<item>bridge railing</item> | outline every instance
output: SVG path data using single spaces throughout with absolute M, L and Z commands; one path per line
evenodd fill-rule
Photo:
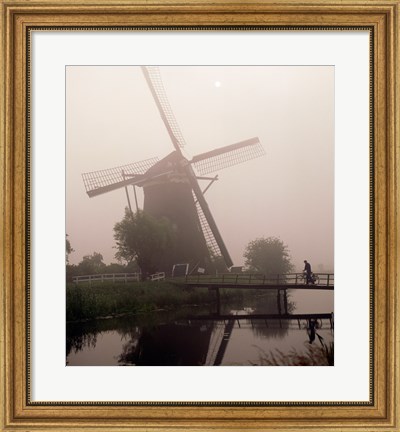
M 225 273 L 227 274 L 213 275 L 215 276 L 207 275 L 186 275 L 186 283 L 207 283 L 214 284 L 219 283 L 222 285 L 226 284 L 233 285 L 231 284 L 264 285 L 297 285 L 306 284 L 306 278 L 303 273 L 277 274 L 279 275 L 267 276 L 262 274 L 242 273 L 232 274 L 234 273 Z M 334 286 L 334 273 L 314 273 L 315 277 L 315 285 L 322 286 Z
M 334 286 L 334 273 L 313 273 L 315 281 L 314 283 L 317 285 L 324 286 Z M 307 280 L 305 274 L 303 273 L 291 273 L 284 275 L 287 277 L 288 283 L 300 284 L 302 283 L 306 284 Z

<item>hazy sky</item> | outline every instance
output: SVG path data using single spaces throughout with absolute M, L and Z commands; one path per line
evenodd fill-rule
M 217 172 L 219 179 L 207 192 L 205 196 L 235 265 L 244 264 L 243 252 L 248 242 L 259 237 L 277 236 L 287 245 L 295 267 L 301 270 L 304 259 L 308 259 L 316 272 L 322 264 L 325 270 L 333 270 L 334 236 L 334 68 L 329 66 L 283 66 L 167 66 L 159 68 L 171 106 L 186 142 L 184 153 L 188 158 L 197 154 L 257 136 L 266 151 L 265 156 Z M 123 218 L 127 201 L 124 188 L 93 198 L 86 195 L 81 173 L 119 166 L 157 156 L 161 158 L 173 151 L 173 147 L 140 68 L 133 66 L 97 67 L 68 66 L 66 74 L 66 231 L 75 251 L 70 257 L 70 263 L 78 263 L 84 255 L 100 251 L 106 263 L 115 262 L 113 226 Z M 139 188 L 139 202 L 142 203 L 142 192 Z

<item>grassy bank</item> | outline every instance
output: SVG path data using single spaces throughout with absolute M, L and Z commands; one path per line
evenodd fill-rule
M 66 315 L 67 321 L 75 321 L 110 316 L 117 316 L 121 314 L 150 312 L 161 308 L 176 308 L 183 305 L 203 305 L 215 302 L 215 292 L 211 292 L 206 289 L 187 288 L 164 281 L 160 282 L 141 282 L 114 284 L 106 282 L 91 285 L 85 284 L 78 285 L 68 284 L 66 292 Z M 236 290 L 223 289 L 221 293 L 222 300 L 240 300 L 254 290 Z
M 290 353 L 284 353 L 278 350 L 268 353 L 263 352 L 260 356 L 260 364 L 266 366 L 334 366 L 334 343 L 330 341 L 327 345 L 322 341 L 320 346 L 316 344 L 307 346 L 305 352 L 300 352 L 293 349 L 288 352 Z

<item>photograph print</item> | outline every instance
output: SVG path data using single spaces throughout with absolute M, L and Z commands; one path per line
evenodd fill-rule
M 334 66 L 102 66 L 66 66 L 66 366 L 334 366 Z

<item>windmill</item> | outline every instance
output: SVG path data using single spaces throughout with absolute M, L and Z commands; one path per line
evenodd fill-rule
M 154 158 L 118 167 L 82 174 L 86 192 L 90 198 L 125 187 L 129 204 L 128 186 L 133 186 L 137 206 L 136 187 L 142 187 L 144 195 L 143 211 L 155 217 L 167 217 L 176 231 L 177 243 L 174 251 L 169 251 L 160 263 L 160 270 L 170 273 L 173 265 L 179 263 L 189 263 L 191 271 L 197 268 L 212 269 L 212 257 L 221 257 L 228 269 L 233 263 L 222 237 L 204 196 L 206 191 L 219 177 L 207 177 L 206 175 L 227 167 L 264 155 L 264 150 L 257 138 L 253 138 L 197 155 L 189 161 L 182 152 L 185 142 L 168 100 L 158 66 L 143 66 L 142 71 L 174 148 L 172 152 L 162 159 Z M 205 180 L 210 182 L 203 191 L 198 180 Z M 195 170 L 200 174 L 196 175 Z

